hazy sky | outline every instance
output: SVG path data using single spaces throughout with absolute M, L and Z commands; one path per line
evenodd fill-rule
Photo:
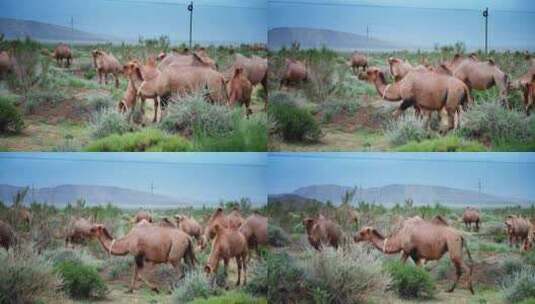
M 21 186 L 33 185 L 38 188 L 67 184 L 77 184 L 114 186 L 150 192 L 150 184 L 154 181 L 155 193 L 181 198 L 193 198 L 205 201 L 217 202 L 221 199 L 229 200 L 249 197 L 256 203 L 266 203 L 265 173 L 266 167 L 266 155 L 258 153 L 100 153 L 0 153 L 0 183 Z
M 269 0 L 269 10 L 268 27 L 304 27 L 330 29 L 365 35 L 367 26 L 372 38 L 396 42 L 401 46 L 432 47 L 437 43 L 443 45 L 463 40 L 469 48 L 484 48 L 484 20 L 481 12 L 485 7 L 489 7 L 489 48 L 535 48 L 535 1 L 529 0 L 450 0 L 446 1 L 426 0 L 403 1 L 399 0 L 348 0 L 344 1 L 328 0 Z
M 85 31 L 110 35 L 120 38 L 136 38 L 140 35 L 147 37 L 156 37 L 164 34 L 169 36 L 172 40 L 187 40 L 189 32 L 189 13 L 186 9 L 187 0 L 0 0 L 0 17 L 33 20 L 70 27 L 71 15 L 74 19 L 74 28 Z M 267 22 L 267 0 L 194 0 L 193 40 L 216 41 L 249 42 L 266 42 L 267 38 L 266 28 Z
M 529 153 L 310 153 L 306 154 L 296 153 L 269 154 L 268 163 L 268 193 L 274 194 L 291 192 L 300 187 L 318 184 L 335 184 L 349 186 L 361 186 L 366 188 L 394 184 L 414 184 L 443 186 L 477 191 L 479 178 L 482 184 L 482 192 L 507 197 L 514 197 L 535 200 L 535 153 Z

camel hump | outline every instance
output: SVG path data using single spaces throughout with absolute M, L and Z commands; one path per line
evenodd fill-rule
M 488 61 L 490 65 L 495 65 L 495 63 L 494 59 L 490 58 L 489 57 Z
M 449 226 L 448 222 L 447 221 L 444 217 L 440 215 L 436 215 L 432 220 L 431 222 L 434 224 L 442 225 L 445 226 Z

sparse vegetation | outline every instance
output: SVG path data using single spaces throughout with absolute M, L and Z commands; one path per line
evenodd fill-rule
M 81 262 L 67 261 L 59 262 L 55 267 L 56 271 L 63 277 L 63 288 L 72 298 L 103 298 L 106 294 L 108 290 L 105 284 L 94 267 L 82 264 Z
M 174 135 L 167 134 L 157 129 L 146 129 L 133 133 L 126 133 L 122 135 L 115 134 L 102 138 L 91 143 L 84 148 L 85 151 L 92 152 L 175 152 L 179 152 L 190 151 L 192 148 L 190 143 L 184 138 Z
M 432 298 L 435 292 L 435 287 L 431 277 L 425 269 L 414 266 L 416 265 L 405 264 L 397 261 L 387 263 L 385 267 L 386 271 L 392 276 L 393 288 L 402 298 Z
M 515 272 L 511 275 L 504 279 L 502 288 L 504 293 L 505 299 L 510 303 L 520 303 L 520 302 L 535 298 L 535 269 L 532 267 L 525 267 L 519 271 Z
M 1 96 L 0 97 L 0 133 L 20 133 L 24 127 L 24 122 L 20 113 L 13 103 L 12 103 L 11 99 Z

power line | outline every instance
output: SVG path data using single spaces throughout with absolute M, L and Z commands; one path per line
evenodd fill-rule
M 106 2 L 111 2 L 129 4 L 155 5 L 181 6 L 186 7 L 189 5 L 186 3 L 169 2 L 163 1 L 147 1 L 139 0 L 141 1 L 133 0 L 100 0 Z M 195 6 L 198 7 L 221 8 L 234 8 L 249 9 L 266 10 L 268 7 L 252 6 L 226 5 L 222 4 L 197 4 L 196 2 Z

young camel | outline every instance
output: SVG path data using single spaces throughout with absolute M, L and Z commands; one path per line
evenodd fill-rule
M 119 86 L 119 75 L 122 71 L 122 66 L 113 54 L 109 53 L 109 54 L 101 50 L 94 50 L 91 52 L 93 59 L 93 63 L 99 78 L 99 84 L 102 84 L 102 80 L 104 77 L 104 82 L 107 86 L 108 82 L 108 74 L 112 74 L 115 79 L 115 87 L 118 88 Z
M 246 220 L 240 215 L 239 209 L 235 208 L 228 216 L 224 214 L 223 208 L 217 208 L 210 218 L 206 224 L 206 227 L 204 231 L 203 240 L 201 246 L 202 251 L 207 245 L 207 243 L 215 237 L 215 226 L 218 225 L 225 228 L 234 228 L 236 229 L 242 225 Z
M 103 248 L 112 255 L 124 256 L 129 254 L 135 257 L 134 271 L 130 287 L 129 292 L 133 292 L 137 278 L 139 278 L 153 290 L 158 292 L 157 286 L 152 284 L 142 276 L 139 272 L 143 270 L 145 261 L 155 264 L 166 263 L 170 263 L 177 272 L 181 275 L 183 275 L 180 268 L 182 258 L 186 262 L 194 265 L 196 262 L 191 238 L 185 233 L 177 229 L 154 225 L 142 220 L 127 235 L 119 239 L 114 239 L 103 225 L 94 225 L 91 229 L 91 234 L 99 240 Z
M 518 244 L 524 242 L 528 239 L 530 231 L 534 228 L 530 221 L 521 217 L 515 215 L 511 215 L 506 217 L 505 223 L 510 247 L 516 246 Z
M 321 215 L 316 218 L 306 218 L 303 220 L 303 224 L 307 230 L 308 240 L 312 247 L 319 251 L 320 251 L 324 245 L 329 245 L 337 249 L 343 238 L 342 231 L 340 227 L 335 223 Z
M 377 249 L 386 254 L 393 254 L 402 252 L 401 261 L 406 262 L 407 258 L 411 257 L 417 266 L 430 260 L 439 260 L 448 251 L 450 258 L 456 269 L 456 278 L 452 286 L 447 292 L 452 292 L 455 288 L 464 270 L 468 269 L 468 276 L 469 290 L 474 294 L 472 283 L 472 274 L 473 262 L 466 241 L 458 231 L 446 225 L 440 221 L 432 222 L 428 222 L 419 218 L 407 219 L 403 224 L 401 229 L 386 239 L 374 227 L 363 227 L 354 237 L 354 241 L 358 243 L 364 241 L 370 242 Z M 469 268 L 463 260 L 463 246 L 465 249 L 470 262 Z
M 203 229 L 201 225 L 192 217 L 190 217 L 183 215 L 175 215 L 175 220 L 177 227 L 178 228 L 197 240 L 198 243 L 201 239 L 203 233 Z
M 214 227 L 215 237 L 213 241 L 211 252 L 204 270 L 207 274 L 216 273 L 219 265 L 219 261 L 223 259 L 225 274 L 227 274 L 229 260 L 232 258 L 236 259 L 238 271 L 238 277 L 236 285 L 239 286 L 241 279 L 241 272 L 243 268 L 244 276 L 243 285 L 246 285 L 247 279 L 246 278 L 247 268 L 246 264 L 248 253 L 247 241 L 245 237 L 241 232 L 234 228 L 225 228 L 217 224 Z
M 240 105 L 245 105 L 246 111 L 246 115 L 248 116 L 253 113 L 250 108 L 252 87 L 251 83 L 244 74 L 243 68 L 236 68 L 233 73 L 231 78 L 227 84 L 227 93 L 229 97 L 229 105 L 233 105 L 238 102 Z
M 388 85 L 383 72 L 377 68 L 368 68 L 367 75 L 368 80 L 374 84 L 378 93 L 387 101 L 403 101 L 393 116 L 398 116 L 409 107 L 414 106 L 415 108 L 427 111 L 439 111 L 440 114 L 446 113 L 447 117 L 447 128 L 443 131 L 447 132 L 455 127 L 455 115 L 459 110 L 460 105 L 465 107 L 471 100 L 468 88 L 462 81 L 450 76 L 430 71 L 426 72 L 414 71 L 409 72 L 404 78 Z M 426 127 L 428 126 L 430 120 L 427 120 Z

